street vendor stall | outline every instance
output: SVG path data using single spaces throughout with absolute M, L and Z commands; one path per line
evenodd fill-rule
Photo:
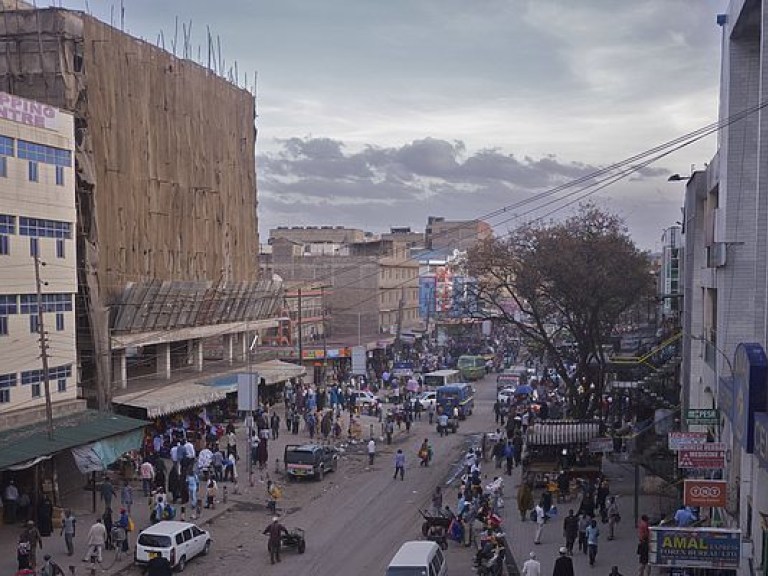
M 522 462 L 523 468 L 523 477 L 536 486 L 542 486 L 556 477 L 561 471 L 565 471 L 570 479 L 591 479 L 601 474 L 602 454 L 589 452 L 589 441 L 602 436 L 604 425 L 595 421 L 555 420 L 545 420 L 531 424 L 526 432 L 526 452 Z

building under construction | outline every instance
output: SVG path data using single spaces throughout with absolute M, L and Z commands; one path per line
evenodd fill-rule
M 168 389 L 183 384 L 186 403 L 195 404 L 192 382 L 199 382 L 209 350 L 216 350 L 225 367 L 245 358 L 254 332 L 274 324 L 280 302 L 279 285 L 258 279 L 257 200 L 255 166 L 255 101 L 252 93 L 206 67 L 131 36 L 83 12 L 54 8 L 38 9 L 17 1 L 3 0 L 0 16 L 0 91 L 49 104 L 74 114 L 77 224 L 76 228 L 79 282 L 77 336 L 81 392 L 93 406 L 108 410 L 110 403 L 131 405 L 130 398 L 120 402 L 118 396 L 129 394 L 134 381 L 164 389 L 169 398 L 181 395 Z M 200 390 L 200 403 L 216 396 Z

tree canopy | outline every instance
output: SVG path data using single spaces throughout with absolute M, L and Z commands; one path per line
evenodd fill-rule
M 589 409 L 589 399 L 596 400 L 588 391 L 592 383 L 600 393 L 606 360 L 603 345 L 607 344 L 623 313 L 652 293 L 653 285 L 649 257 L 634 245 L 621 218 L 601 210 L 592 204 L 583 204 L 576 214 L 562 222 L 534 223 L 523 226 L 506 236 L 490 238 L 470 250 L 467 256 L 468 274 L 477 279 L 475 296 L 484 316 L 500 318 L 517 327 L 521 335 L 546 352 L 548 360 L 566 383 L 568 400 L 575 414 L 584 415 Z M 567 371 L 565 359 L 558 344 L 566 332 L 575 343 L 577 352 L 576 371 Z

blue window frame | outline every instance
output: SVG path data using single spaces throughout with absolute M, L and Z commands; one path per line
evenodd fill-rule
M 0 136 L 0 155 L 5 156 L 14 156 L 14 139 L 6 136 Z
M 63 293 L 42 294 L 43 312 L 67 312 L 72 311 L 72 294 Z M 38 300 L 36 294 L 22 294 L 20 297 L 20 314 L 37 314 L 38 310 L 37 306 Z
M 3 316 L 18 313 L 18 304 L 16 295 L 0 295 L 0 316 Z
M 16 234 L 16 217 L 11 215 L 4 214 L 0 214 L 0 234 Z
M 31 238 L 30 239 L 30 256 L 33 257 L 37 257 L 39 254 L 39 238 L 35 237 Z
M 18 140 L 18 158 L 60 166 L 71 167 L 72 163 L 71 158 L 71 151 L 34 143 L 22 140 Z
M 7 157 L 5 156 L 0 156 L 0 177 L 5 178 L 7 177 Z
M 65 321 L 64 314 L 60 312 L 56 314 L 56 331 L 63 331 L 65 326 Z
M 44 371 L 41 369 L 32 370 L 21 372 L 21 386 L 38 384 L 44 381 Z M 72 365 L 70 364 L 49 368 L 48 373 L 50 380 L 66 379 L 72 376 Z
M 17 386 L 17 373 L 11 373 L 9 374 L 0 374 L 0 403 L 10 403 L 10 388 Z
M 0 234 L 0 255 L 10 255 L 10 237 L 4 234 Z
M 64 186 L 64 168 L 61 166 L 55 166 L 55 182 L 57 186 Z
M 65 244 L 65 240 L 63 239 L 57 239 L 56 242 L 56 257 L 62 259 L 66 257 Z
M 32 182 L 39 182 L 39 166 L 37 162 L 33 161 L 29 161 L 28 166 L 28 180 Z
M 59 238 L 71 239 L 72 235 L 72 226 L 69 222 L 23 217 L 19 217 L 19 234 L 23 236 Z

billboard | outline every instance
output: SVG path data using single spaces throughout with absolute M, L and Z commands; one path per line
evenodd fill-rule
M 686 479 L 684 483 L 683 501 L 685 506 L 702 507 L 726 507 L 727 501 L 727 482 L 723 480 L 690 480 Z
M 726 464 L 726 447 L 725 443 L 719 442 L 717 443 L 708 443 L 693 445 L 689 445 L 678 450 L 678 467 L 686 469 L 724 469 Z
M 702 444 L 706 442 L 707 438 L 707 434 L 704 432 L 670 432 L 668 435 L 668 448 L 672 451 L 678 451 L 683 447 L 692 444 Z
M 738 568 L 741 554 L 741 530 L 710 528 L 673 528 L 651 527 L 650 556 L 651 564 L 667 566 L 713 568 L 725 568 L 734 569 Z
M 419 277 L 419 314 L 422 319 L 434 318 L 435 314 L 436 294 L 436 277 L 433 275 L 427 275 Z

